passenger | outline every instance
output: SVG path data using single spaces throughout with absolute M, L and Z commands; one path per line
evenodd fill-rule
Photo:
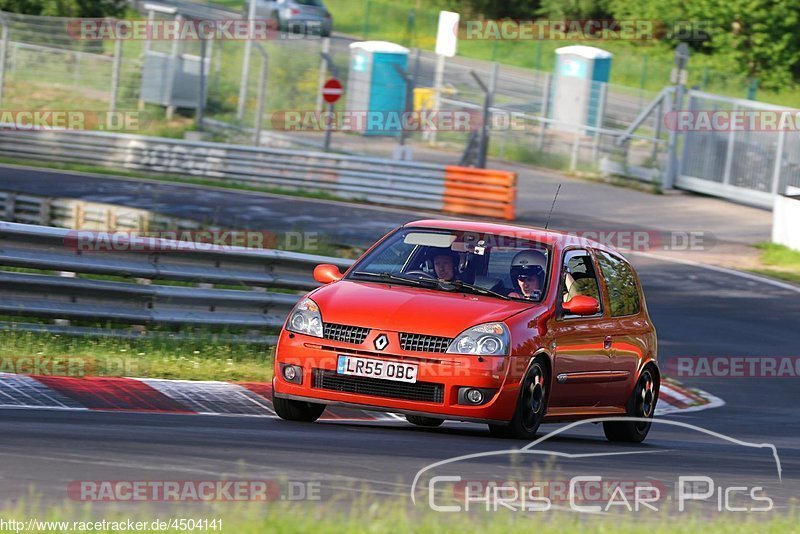
M 538 297 L 539 292 L 543 289 L 545 277 L 545 270 L 547 263 L 546 257 L 541 251 L 533 250 L 526 250 L 515 255 L 511 262 L 510 273 L 511 280 L 515 290 L 508 294 L 509 297 L 530 299 Z
M 434 271 L 438 279 L 442 281 L 453 281 L 458 279 L 457 272 L 459 261 L 457 254 L 450 252 L 442 252 L 434 254 L 433 261 Z

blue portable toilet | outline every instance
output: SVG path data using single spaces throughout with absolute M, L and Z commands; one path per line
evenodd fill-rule
M 556 58 L 555 73 L 551 87 L 551 101 L 549 117 L 559 122 L 553 124 L 551 128 L 566 131 L 576 131 L 575 126 L 585 125 L 594 127 L 601 126 L 600 121 L 605 109 L 605 87 L 609 80 L 612 54 L 600 48 L 580 45 L 561 47 L 555 50 Z
M 407 72 L 409 50 L 401 45 L 384 41 L 365 41 L 350 44 L 350 58 L 346 104 L 346 111 L 360 114 L 366 112 L 366 116 L 376 120 L 366 120 L 356 129 L 365 135 L 382 136 L 399 136 L 402 128 L 400 120 L 406 109 L 406 80 L 399 70 L 403 73 Z

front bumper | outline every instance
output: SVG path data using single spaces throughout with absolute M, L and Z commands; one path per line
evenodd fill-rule
M 353 345 L 284 331 L 280 337 L 276 352 L 273 392 L 276 397 L 333 405 L 340 405 L 369 410 L 393 412 L 455 420 L 500 424 L 506 423 L 511 419 L 518 395 L 518 385 L 505 383 L 510 358 L 466 356 L 436 353 L 414 353 L 395 350 L 388 353 L 361 350 Z M 338 355 L 346 355 L 418 365 L 417 383 L 411 384 L 387 380 L 369 379 L 336 374 Z M 481 405 L 459 404 L 458 391 L 465 386 L 496 391 Z M 286 381 L 281 374 L 282 363 L 302 366 L 302 384 L 297 384 Z

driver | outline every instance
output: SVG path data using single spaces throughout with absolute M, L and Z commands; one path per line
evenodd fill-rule
M 547 262 L 546 256 L 541 251 L 535 250 L 524 250 L 515 255 L 511 262 L 510 271 L 510 276 L 515 290 L 508 294 L 509 297 L 522 298 L 529 299 L 534 297 L 536 293 L 543 289 L 545 277 L 545 270 Z
M 434 272 L 437 278 L 442 281 L 453 281 L 457 279 L 457 268 L 459 261 L 457 254 L 450 251 L 445 252 L 438 252 L 434 254 L 433 259 Z

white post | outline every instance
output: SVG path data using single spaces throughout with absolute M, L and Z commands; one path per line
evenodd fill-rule
M 268 57 L 266 53 L 260 45 L 258 45 L 258 49 L 261 55 L 262 62 L 261 67 L 258 94 L 257 112 L 255 125 L 254 140 L 254 146 L 261 146 L 261 136 L 263 124 L 264 105 L 265 97 L 265 88 L 267 80 L 268 64 Z
M 778 194 L 782 163 L 782 156 L 784 148 L 786 129 L 780 129 L 778 136 L 778 140 L 776 150 L 775 164 L 773 170 L 771 192 L 774 196 Z
M 327 63 L 326 56 L 330 51 L 330 38 L 327 37 L 322 40 L 322 49 L 321 47 L 322 56 L 319 75 L 316 105 L 316 111 L 318 114 L 322 112 L 324 103 L 323 101 L 322 90 L 327 77 L 328 66 Z
M 735 144 L 735 129 L 731 128 L 728 135 L 728 143 L 726 149 L 726 157 L 724 169 L 723 182 L 725 185 L 729 185 L 731 176 L 730 176 L 732 168 L 732 162 L 734 154 Z M 738 109 L 738 105 L 734 104 L 732 111 L 733 116 Z
M 595 126 L 593 145 L 593 152 L 592 156 L 593 162 L 597 163 L 601 132 L 605 107 L 607 83 L 600 82 L 600 91 L 597 104 L 595 121 L 594 128 Z
M 2 106 L 4 81 L 5 75 L 5 67 L 8 44 L 8 28 L 4 20 L 0 20 L 0 24 L 2 24 L 2 36 L 0 36 L 0 106 Z
M 552 81 L 550 73 L 545 73 L 545 79 L 541 109 L 541 118 L 546 119 L 549 112 L 549 98 L 551 90 L 551 85 Z M 544 146 L 547 124 L 546 120 L 541 121 L 540 133 L 538 141 L 538 150 L 542 151 Z
M 151 46 L 151 38 L 149 30 L 147 36 L 143 43 L 142 56 L 142 61 L 145 62 L 147 61 L 147 56 L 150 50 Z M 147 28 L 154 28 L 155 13 L 153 10 L 149 10 L 147 20 L 148 21 Z M 141 92 L 140 90 L 137 105 L 139 111 L 144 111 L 145 107 L 145 102 L 142 98 Z
M 178 57 L 180 53 L 180 42 L 178 39 L 176 34 L 173 39 L 171 46 L 171 52 L 168 61 L 169 68 L 168 69 L 167 89 L 166 94 L 167 101 L 166 116 L 167 120 L 171 120 L 175 111 L 175 107 L 172 103 L 173 91 L 176 72 L 176 68 L 178 63 Z M 180 26 L 183 17 L 179 14 L 176 14 L 175 19 L 176 26 Z
M 256 15 L 256 0 L 249 0 L 248 21 L 248 35 L 245 44 L 241 78 L 237 109 L 237 119 L 241 120 L 243 118 L 247 96 L 247 89 L 249 78 L 250 59 L 252 46 L 253 45 L 252 38 L 254 31 L 253 22 Z
M 576 171 L 578 163 L 579 150 L 580 136 L 580 127 L 575 130 L 574 136 L 571 154 L 570 165 L 570 171 L 572 172 Z
M 445 56 L 441 54 L 437 54 L 437 62 L 435 74 L 434 93 L 434 117 L 437 117 L 441 107 L 441 93 L 443 81 L 443 77 L 445 68 Z M 429 136 L 430 144 L 435 144 L 436 138 L 436 131 L 435 129 L 431 131 Z
M 122 40 L 118 38 L 115 42 L 113 67 L 112 68 L 112 75 L 109 111 L 114 112 L 116 111 L 118 90 L 120 81 L 121 57 L 122 51 L 121 44 L 122 46 Z

